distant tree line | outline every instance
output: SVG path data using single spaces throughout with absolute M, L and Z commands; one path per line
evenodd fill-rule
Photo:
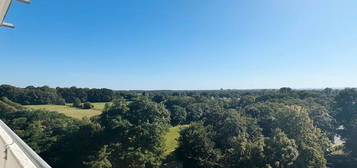
M 109 89 L 101 88 L 103 89 L 75 88 L 77 87 L 65 88 L 51 88 L 47 86 L 39 87 L 29 86 L 25 88 L 20 88 L 9 85 L 0 85 L 0 97 L 6 97 L 12 101 L 24 105 L 32 105 L 49 104 L 53 104 L 62 105 L 66 103 L 73 103 L 77 98 L 82 102 L 111 102 L 114 98 L 114 91 Z
M 34 104 L 34 105 L 43 104 L 64 104 L 65 100 L 59 95 L 55 89 L 50 88 L 46 86 L 41 87 L 37 87 L 29 86 L 25 88 L 20 88 L 8 85 L 1 85 L 0 88 L 0 97 L 6 97 L 12 101 L 15 102 L 25 105 Z
M 113 100 L 114 96 L 114 91 L 109 89 L 104 88 L 100 89 L 77 88 L 75 87 L 65 88 L 61 88 L 57 87 L 56 90 L 59 95 L 63 98 L 64 98 L 66 102 L 71 103 L 73 103 L 75 100 L 77 98 L 81 100 L 81 102 L 109 102 Z

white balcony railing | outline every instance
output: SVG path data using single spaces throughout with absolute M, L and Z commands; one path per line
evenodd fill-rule
M 20 138 L 2 121 L 0 119 L 0 168 L 52 168 L 35 152 Z

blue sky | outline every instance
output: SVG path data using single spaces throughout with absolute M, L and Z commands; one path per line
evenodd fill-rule
M 14 3 L 6 20 L 17 25 L 16 29 L 0 28 L 0 83 L 16 85 L 21 87 L 29 85 L 41 86 L 43 85 L 68 87 L 70 86 L 121 89 L 221 89 L 279 88 L 285 86 L 294 88 L 357 87 L 357 0 L 351 0 L 147 0 L 75 0 L 65 0 L 57 1 L 33 0 L 31 5 Z

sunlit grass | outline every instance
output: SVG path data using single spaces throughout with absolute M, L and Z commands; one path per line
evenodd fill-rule
M 101 114 L 104 108 L 105 104 L 106 103 L 93 103 L 94 107 L 93 109 L 82 109 L 71 107 L 71 104 L 63 105 L 28 105 L 24 107 L 26 107 L 34 109 L 43 109 L 51 111 L 53 111 L 65 114 L 65 115 L 79 119 L 81 119 L 85 117 L 90 117 L 95 116 Z
M 103 111 L 103 110 L 105 106 L 106 102 L 101 102 L 99 103 L 91 103 L 94 107 L 95 110 L 98 110 Z M 110 103 L 109 101 L 108 103 Z
M 188 127 L 188 125 L 179 125 L 181 126 L 172 127 L 170 128 L 168 133 L 166 134 L 165 139 L 165 151 L 164 155 L 166 156 L 175 151 L 175 150 L 178 146 L 178 139 L 180 135 L 180 130 L 184 128 Z

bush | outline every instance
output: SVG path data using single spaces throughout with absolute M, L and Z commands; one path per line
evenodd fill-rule
M 62 98 L 57 98 L 55 102 L 53 103 L 56 105 L 65 105 L 66 103 L 64 99 Z
M 82 106 L 83 109 L 92 109 L 94 106 L 89 102 L 85 102 Z
M 73 107 L 82 108 L 82 104 L 80 99 L 78 98 L 76 98 L 73 103 Z

